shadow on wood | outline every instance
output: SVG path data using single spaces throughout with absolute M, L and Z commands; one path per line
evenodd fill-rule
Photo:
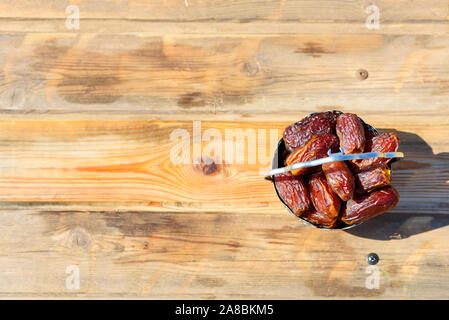
M 381 132 L 396 132 L 401 140 L 401 145 L 399 150 L 405 153 L 405 158 L 393 164 L 392 168 L 393 176 L 393 184 L 399 191 L 401 198 L 396 208 L 385 214 L 370 220 L 359 226 L 345 232 L 361 237 L 379 240 L 402 239 L 418 234 L 449 225 L 449 152 L 434 154 L 431 147 L 420 137 L 416 134 L 390 129 L 380 129 Z

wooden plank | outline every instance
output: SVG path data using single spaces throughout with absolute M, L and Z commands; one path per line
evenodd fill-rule
M 146 117 L 161 119 L 209 118 L 214 119 L 272 119 L 274 113 L 279 120 L 287 120 L 297 116 L 299 112 L 310 112 L 332 105 L 341 105 L 344 110 L 355 110 L 361 114 L 388 113 L 393 117 L 449 117 L 449 68 L 447 62 L 449 58 L 449 36 L 324 35 L 254 36 L 201 37 L 178 36 L 157 37 L 140 35 L 64 34 L 20 34 L 0 36 L 0 66 L 3 71 L 0 77 L 0 110 L 3 117 L 35 117 L 40 115 L 63 118 L 78 116 L 87 117 L 128 119 Z M 362 81 L 357 78 L 357 71 L 361 67 L 369 72 L 368 79 Z
M 84 19 L 114 19 L 145 20 L 169 22 L 177 22 L 194 21 L 198 22 L 227 21 L 246 23 L 257 20 L 292 21 L 343 21 L 347 23 L 355 21 L 364 21 L 368 15 L 365 11 L 368 6 L 374 4 L 379 8 L 382 20 L 386 22 L 405 22 L 430 21 L 434 23 L 448 20 L 448 3 L 444 0 L 424 0 L 412 3 L 407 0 L 383 0 L 376 3 L 366 0 L 362 1 L 352 0 L 348 1 L 324 0 L 317 1 L 297 0 L 282 1 L 270 0 L 257 1 L 257 6 L 254 1 L 246 0 L 236 1 L 214 0 L 171 0 L 150 2 L 143 0 L 99 0 L 95 1 L 25 0 L 16 3 L 4 0 L 0 2 L 0 18 L 29 19 L 37 19 L 49 21 L 56 19 L 64 19 L 69 15 L 65 10 L 70 4 L 78 7 L 80 11 L 80 17 Z
M 18 3 L 0 0 L 0 30 L 7 32 L 29 33 L 38 32 L 67 32 L 66 20 L 74 11 L 66 11 L 69 5 L 76 5 L 80 12 L 80 26 L 75 33 L 105 33 L 142 32 L 159 35 L 174 34 L 255 34 L 304 33 L 351 33 L 422 34 L 448 34 L 448 5 L 446 0 L 429 0 L 414 2 L 403 0 L 386 0 L 376 3 L 369 1 L 338 1 L 332 0 L 310 1 L 305 0 L 279 1 L 267 0 L 257 1 L 257 5 L 252 1 L 215 1 L 175 0 L 148 3 L 148 1 L 110 1 L 70 2 L 58 0 L 46 1 L 36 1 L 29 0 Z M 379 11 L 380 27 L 374 30 L 366 27 L 366 21 L 373 13 L 371 5 L 376 5 Z
M 271 183 L 263 179 L 262 173 L 270 167 L 274 148 L 287 123 L 271 122 L 205 122 L 147 121 L 3 120 L 0 124 L 0 200 L 15 202 L 54 202 L 67 204 L 83 202 L 109 203 L 112 208 L 118 203 L 139 205 L 154 211 L 163 208 L 179 211 L 206 210 L 236 212 L 259 209 L 265 212 L 278 212 L 283 210 L 273 190 Z M 420 125 L 396 121 L 395 128 L 402 142 L 401 150 L 406 153 L 406 159 L 393 165 L 395 185 L 401 194 L 401 201 L 395 212 L 441 213 L 447 215 L 449 202 L 449 156 L 445 134 L 448 130 L 447 118 L 430 127 L 423 118 Z M 186 163 L 175 163 L 176 148 L 180 143 L 180 137 L 185 134 L 189 153 Z M 215 162 L 215 166 L 204 169 L 193 161 L 200 159 L 201 152 Z M 238 141 L 233 134 L 237 132 L 249 135 Z M 365 117 L 367 122 L 381 129 L 376 123 Z M 443 147 L 441 151 L 432 150 L 433 145 Z M 233 149 L 232 155 L 226 147 L 228 142 Z M 243 156 L 240 161 L 237 154 L 240 149 Z M 414 132 L 423 132 L 422 137 Z
M 449 298 L 448 266 L 449 184 L 449 69 L 449 8 L 447 0 L 384 0 L 374 3 L 380 10 L 380 29 L 366 28 L 367 8 L 373 1 L 289 0 L 274 1 L 170 0 L 161 1 L 125 0 L 74 1 L 50 0 L 0 1 L 0 297 L 201 298 Z M 324 231 L 305 226 L 281 206 L 270 183 L 260 174 L 269 168 L 273 149 L 285 126 L 309 113 L 329 109 L 354 112 L 382 131 L 397 131 L 406 158 L 393 165 L 393 182 L 402 197 L 396 209 L 349 231 Z M 172 155 L 181 135 L 187 137 L 189 154 L 186 163 L 175 163 Z M 66 29 L 67 5 L 78 5 L 81 18 L 79 31 Z M 73 268 L 80 270 L 80 288 L 69 288 L 66 282 Z M 211 141 L 235 147 L 234 152 L 210 152 Z M 371 270 L 365 259 L 370 251 L 379 254 L 381 261 Z M 197 163 L 203 150 L 216 166 Z M 228 133 L 240 130 L 249 136 L 239 142 Z M 370 287 L 373 270 L 379 277 L 379 287 Z M 358 69 L 368 70 L 368 79 L 360 80 Z M 239 163 L 235 155 L 239 149 L 244 154 Z
M 339 231 L 325 232 L 302 225 L 293 216 L 282 213 L 245 212 L 241 213 L 169 213 L 129 211 L 119 212 L 61 210 L 55 211 L 23 208 L 0 210 L 0 264 L 2 268 L 1 297 L 132 297 L 165 299 L 194 298 L 214 299 L 219 298 L 298 298 L 448 298 L 449 281 L 447 277 L 434 277 L 448 272 L 448 216 L 393 214 L 373 219 L 370 229 L 364 229 L 361 235 Z M 65 273 L 68 267 L 79 267 L 80 289 L 66 286 L 66 279 L 74 273 Z M 369 269 L 366 259 L 367 254 L 374 251 L 379 255 L 380 261 L 375 270 Z M 370 289 L 369 278 L 375 271 L 379 276 L 379 287 Z M 390 236 L 397 239 L 401 235 L 408 240 L 388 240 Z

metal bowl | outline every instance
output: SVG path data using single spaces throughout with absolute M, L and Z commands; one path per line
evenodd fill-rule
M 326 228 L 315 225 L 307 221 L 300 216 L 296 216 L 292 210 L 288 206 L 281 198 L 277 189 L 275 181 L 275 177 L 271 178 L 277 196 L 286 209 L 293 215 L 301 220 L 304 224 L 312 226 L 312 227 L 327 230 L 347 230 L 362 224 L 363 222 L 356 224 L 351 225 L 347 225 L 342 222 L 333 228 Z M 288 155 L 283 138 L 281 138 L 279 142 L 275 151 L 272 163 L 272 169 L 275 169 L 284 166 L 284 163 L 287 156 Z M 380 132 L 370 125 L 365 123 L 363 119 L 359 118 L 364 126 L 377 134 Z M 398 161 L 398 158 L 393 158 L 388 164 L 391 171 L 391 164 L 396 161 Z M 328 111 L 337 113 L 341 114 L 343 112 L 336 110 L 328 110 Z M 317 112 L 310 114 L 301 120 L 302 121 L 313 115 L 317 113 Z

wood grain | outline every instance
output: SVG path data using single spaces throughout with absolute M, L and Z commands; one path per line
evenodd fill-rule
M 193 37 L 183 36 L 105 35 L 99 34 L 77 35 L 28 34 L 0 36 L 0 65 L 3 72 L 0 79 L 1 114 L 5 117 L 38 116 L 66 118 L 71 117 L 119 118 L 124 119 L 147 117 L 161 119 L 190 119 L 263 120 L 272 119 L 273 115 L 282 121 L 332 105 L 341 105 L 344 110 L 356 110 L 363 116 L 387 112 L 393 117 L 426 117 L 430 120 L 437 121 L 434 117 L 449 116 L 449 72 L 447 62 L 449 58 L 449 36 L 324 35 Z M 355 74 L 361 67 L 369 72 L 368 80 L 360 81 Z
M 164 1 L 122 0 L 74 1 L 50 0 L 0 1 L 0 298 L 160 298 L 165 299 L 294 298 L 448 298 L 449 242 L 449 75 L 449 6 L 446 0 L 384 0 L 373 3 L 380 8 L 380 28 L 372 31 L 365 26 L 369 1 L 296 0 L 276 1 L 168 0 Z M 271 183 L 260 175 L 270 167 L 273 150 L 285 126 L 310 113 L 330 109 L 353 112 L 378 129 L 398 132 L 406 158 L 393 164 L 393 182 L 402 197 L 396 209 L 348 231 L 322 231 L 304 225 L 284 209 L 276 197 Z M 197 151 L 210 150 L 213 135 L 243 151 L 242 161 L 223 159 L 227 153 L 205 153 L 216 164 L 191 163 L 199 159 Z M 169 155 L 178 142 L 176 133 L 187 134 L 191 151 L 186 164 L 175 164 Z M 371 275 L 365 256 L 374 251 L 381 257 L 378 265 L 379 287 L 370 289 L 367 283 Z M 77 5 L 80 10 L 80 30 L 66 29 L 67 5 Z M 66 288 L 69 265 L 80 269 L 80 289 Z M 250 135 L 241 142 L 226 134 L 233 129 Z M 366 81 L 357 76 L 360 68 L 369 72 Z M 195 126 L 200 123 L 199 140 L 194 140 Z
M 102 0 L 94 1 L 24 0 L 19 3 L 14 3 L 7 1 L 0 1 L 1 19 L 40 19 L 47 22 L 53 19 L 65 19 L 68 15 L 65 8 L 70 5 L 75 5 L 79 7 L 82 19 L 117 19 L 144 20 L 168 22 L 193 22 L 228 21 L 246 23 L 256 20 L 264 21 L 269 20 L 278 21 L 322 21 L 329 22 L 338 21 L 346 23 L 357 21 L 365 21 L 364 17 L 369 15 L 365 11 L 366 7 L 374 3 L 368 0 L 360 1 L 352 0 L 337 3 L 331 0 L 310 1 L 304 0 L 278 1 L 272 0 L 261 0 L 256 3 L 248 0 L 236 1 L 214 0 L 190 0 L 186 1 L 172 0 L 157 2 L 150 2 L 143 0 Z M 448 6 L 446 1 L 438 0 L 423 0 L 412 4 L 406 0 L 384 0 L 376 4 L 382 13 L 382 20 L 389 22 L 446 22 L 448 15 Z
M 245 163 L 219 165 L 213 174 L 206 174 L 195 165 L 172 165 L 168 151 L 175 144 L 169 138 L 174 129 L 184 129 L 193 136 L 193 123 L 173 121 L 17 120 L 2 120 L 0 133 L 0 218 L 2 222 L 0 263 L 4 268 L 0 290 L 1 297 L 81 297 L 214 298 L 400 297 L 414 298 L 433 297 L 436 293 L 432 286 L 439 282 L 438 297 L 446 297 L 446 283 L 434 277 L 432 272 L 446 270 L 447 261 L 446 230 L 449 223 L 447 212 L 449 195 L 448 153 L 434 154 L 430 145 L 414 133 L 398 131 L 407 158 L 393 165 L 394 182 L 402 196 L 398 207 L 389 213 L 348 232 L 337 231 L 327 232 L 304 226 L 280 205 L 269 182 L 262 179 L 260 169 L 265 167 L 258 157 L 256 164 L 248 164 L 248 155 L 259 148 L 245 141 Z M 208 122 L 201 122 L 201 133 L 214 128 L 226 138 L 225 129 L 276 129 L 276 139 L 288 123 L 274 122 Z M 369 275 L 364 257 L 373 250 L 381 256 L 379 289 L 367 289 L 365 282 Z M 70 290 L 65 287 L 66 267 L 74 265 L 80 269 L 80 290 Z M 438 143 L 443 134 L 434 131 L 430 143 Z M 404 123 L 397 127 L 419 132 L 423 127 L 411 127 Z M 270 145 L 267 133 L 266 148 Z
M 271 167 L 271 156 L 284 127 L 289 124 L 268 122 L 255 124 L 251 122 L 201 122 L 200 141 L 194 140 L 193 123 L 160 121 L 52 121 L 5 120 L 1 123 L 0 146 L 0 200 L 7 201 L 111 202 L 134 201 L 162 206 L 166 203 L 177 203 L 180 210 L 186 205 L 190 211 L 194 206 L 212 206 L 217 210 L 228 211 L 270 206 L 270 210 L 279 211 L 280 205 L 274 194 L 271 184 L 262 178 L 262 173 Z M 414 133 L 400 131 L 401 127 L 398 122 L 396 128 L 402 143 L 401 149 L 408 155 L 406 159 L 394 165 L 394 181 L 403 197 L 399 209 L 408 212 L 413 209 L 433 213 L 446 213 L 449 202 L 449 176 L 448 153 L 433 154 L 431 146 Z M 188 134 L 190 154 L 187 164 L 175 164 L 170 154 L 180 140 L 171 136 L 175 130 L 183 130 Z M 208 153 L 206 146 L 216 143 L 207 141 L 205 137 L 210 130 L 216 130 L 221 138 L 222 154 Z M 217 164 L 207 173 L 196 163 L 202 154 L 209 157 Z M 254 134 L 254 139 L 237 140 L 230 132 L 236 133 L 239 128 L 242 133 Z M 439 133 L 434 131 L 436 144 L 444 142 L 438 140 L 449 127 L 443 124 Z M 234 155 L 227 159 L 226 141 L 233 143 Z M 244 151 L 242 161 L 238 164 L 237 147 Z M 194 155 L 195 143 L 201 144 L 202 152 Z M 404 122 L 404 127 L 411 127 Z
M 282 213 L 245 212 L 241 213 L 172 212 L 154 213 L 131 211 L 120 212 L 51 210 L 9 209 L 0 211 L 2 223 L 0 263 L 3 267 L 0 297 L 117 297 L 210 299 L 219 298 L 324 298 L 335 297 L 358 298 L 434 298 L 436 293 L 441 298 L 446 298 L 449 286 L 445 278 L 433 276 L 435 271 L 445 272 L 448 261 L 447 217 L 444 221 L 446 227 L 416 234 L 417 230 L 429 230 L 435 222 L 436 217 L 393 214 L 376 227 L 388 225 L 388 232 L 397 231 L 409 239 L 385 241 L 364 238 L 341 231 L 323 232 L 297 223 L 292 216 Z M 380 274 L 380 289 L 368 289 L 365 284 L 367 276 L 366 254 L 373 251 L 377 252 L 381 260 L 378 266 Z M 65 288 L 66 268 L 74 264 L 80 268 L 80 290 L 69 290 Z

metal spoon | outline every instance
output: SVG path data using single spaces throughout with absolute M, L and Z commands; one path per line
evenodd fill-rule
M 348 160 L 359 159 L 373 158 L 377 157 L 382 158 L 401 158 L 405 155 L 401 152 L 373 152 L 354 154 L 344 154 L 341 150 L 337 153 L 331 153 L 331 149 L 328 152 L 328 157 L 315 160 L 297 163 L 288 166 L 270 170 L 264 174 L 265 178 L 269 178 L 275 175 L 288 172 L 294 170 L 302 168 L 311 167 L 324 164 L 325 163 L 335 162 Z

